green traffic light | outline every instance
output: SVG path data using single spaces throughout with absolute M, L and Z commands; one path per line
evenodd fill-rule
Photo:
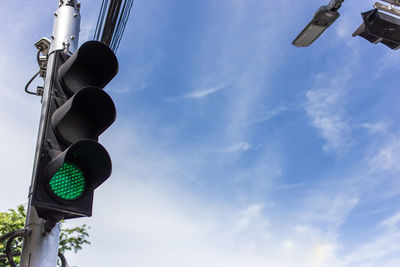
M 83 193 L 85 189 L 86 183 L 85 178 L 82 171 L 77 165 L 73 163 L 65 162 L 61 168 L 56 172 L 49 182 L 50 187 L 54 194 L 62 199 L 67 200 L 74 200 L 80 197 Z

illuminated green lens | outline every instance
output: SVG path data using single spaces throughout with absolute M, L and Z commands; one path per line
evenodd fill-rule
M 66 162 L 54 175 L 49 182 L 50 187 L 54 194 L 62 199 L 67 200 L 74 200 L 78 198 L 82 195 L 85 188 L 85 178 L 82 172 L 78 166 L 72 163 Z

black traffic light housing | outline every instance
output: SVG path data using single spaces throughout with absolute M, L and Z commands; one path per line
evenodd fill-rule
M 50 89 L 50 95 L 47 105 L 44 131 L 41 137 L 39 158 L 37 163 L 38 167 L 35 176 L 33 192 L 32 205 L 36 207 L 39 217 L 52 221 L 87 216 L 91 216 L 94 190 L 111 176 L 112 166 L 110 156 L 104 147 L 97 142 L 99 136 L 115 121 L 116 111 L 113 101 L 107 93 L 102 90 L 113 78 L 118 73 L 118 61 L 111 49 L 102 43 L 95 41 L 85 42 L 71 57 L 61 51 L 56 51 L 54 57 L 54 64 Z

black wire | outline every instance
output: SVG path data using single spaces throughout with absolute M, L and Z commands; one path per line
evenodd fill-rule
M 65 267 L 67 266 L 67 262 L 65 256 L 62 254 L 64 253 L 58 252 L 58 257 L 60 258 L 61 262 L 61 267 Z
M 25 87 L 25 92 L 29 94 L 36 95 L 38 94 L 35 92 L 29 91 L 28 88 L 29 86 L 35 78 L 39 75 L 40 71 L 40 69 L 28 82 Z
M 101 23 L 100 28 L 98 33 L 97 40 L 99 40 L 100 42 L 101 35 L 104 30 L 105 29 L 102 29 L 104 25 L 107 12 L 107 8 L 108 8 L 110 4 L 108 0 L 105 0 L 105 3 L 102 15 L 102 25 Z
M 121 35 L 120 38 L 119 38 L 114 52 L 116 52 L 118 48 L 124 32 L 128 19 L 130 15 L 130 12 L 134 2 L 134 0 L 130 0 L 130 5 L 127 12 L 126 18 L 124 22 L 123 27 L 121 31 Z
M 119 42 L 122 38 L 127 19 L 129 16 L 129 11 L 130 11 L 128 7 L 130 6 L 130 0 L 126 0 L 128 1 L 125 1 L 123 12 L 120 18 L 115 36 L 113 41 L 113 50 L 116 51 Z
M 12 267 L 16 267 L 16 265 L 14 261 L 13 257 L 11 253 L 11 249 L 12 243 L 17 236 L 12 236 L 14 237 L 9 238 L 6 244 L 6 250 L 5 250 L 8 261 L 10 266 Z
M 121 3 L 122 5 L 122 0 L 115 3 L 117 3 L 117 4 L 115 9 L 113 13 L 112 23 L 109 30 L 109 43 L 111 44 L 112 41 L 114 37 L 116 28 L 116 25 L 121 14 L 120 15 Z M 123 10 L 121 11 L 122 13 L 123 11 Z
M 98 31 L 101 18 L 101 16 L 104 4 L 104 0 L 102 0 L 102 2 L 100 10 L 97 21 L 96 26 L 93 37 L 94 40 L 96 40 L 96 36 Z
M 97 23 L 96 28 L 94 39 L 100 41 L 100 35 L 102 31 L 102 28 L 104 21 L 105 14 L 108 6 L 108 0 L 103 0 Z
M 111 0 L 111 3 L 107 0 L 103 0 L 101 6 L 95 30 L 94 37 L 93 35 L 94 40 L 100 41 L 105 44 L 109 46 L 115 53 L 118 48 L 120 43 L 127 23 L 134 0 L 124 0 L 123 4 L 121 0 Z
M 27 83 L 25 87 L 25 92 L 29 94 L 36 95 L 38 95 L 37 92 L 33 92 L 28 90 L 29 85 L 30 85 L 35 78 L 40 74 L 40 68 L 39 71 L 35 74 L 34 75 Z M 40 57 L 41 50 L 39 49 L 36 56 L 37 60 L 37 61 L 39 64 L 40 65 L 39 61 Z
M 121 13 L 121 14 L 117 27 L 113 40 L 112 45 L 111 47 L 114 52 L 116 52 L 118 48 L 124 32 L 128 19 L 129 18 L 131 9 L 133 5 L 134 0 L 126 0 L 124 4 L 123 10 Z
M 96 40 L 100 41 L 101 35 L 104 31 L 103 25 L 105 25 L 105 19 L 107 11 L 107 9 L 109 6 L 110 5 L 108 0 L 105 0 L 104 8 L 101 15 L 101 25 L 99 25 L 99 29 L 98 34 L 96 38 Z
M 111 42 L 112 37 L 118 17 L 121 4 L 121 0 L 112 0 L 112 1 L 109 6 L 107 15 L 101 39 L 101 43 L 102 42 L 109 46 Z
M 6 254 L 8 260 L 11 267 L 16 267 L 16 265 L 13 259 L 14 252 L 13 254 L 11 250 L 12 243 L 16 237 L 24 237 L 27 231 L 26 229 L 21 229 L 19 230 L 14 231 L 13 235 L 10 236 L 6 244 L 5 254 Z
M 20 229 L 8 233 L 0 237 L 0 243 L 4 242 L 3 241 L 7 240 L 6 246 L 5 255 L 0 255 L 0 260 L 6 259 L 9 261 L 9 265 L 12 267 L 17 267 L 14 261 L 13 257 L 19 256 L 22 254 L 19 252 L 13 252 L 11 251 L 12 247 L 12 243 L 16 237 L 25 237 L 27 230 L 25 229 Z M 65 257 L 62 252 L 58 252 L 58 257 L 60 258 L 62 267 L 66 267 L 67 266 L 67 262 Z
M 116 30 L 115 29 L 111 42 L 110 47 L 115 53 L 114 48 L 116 38 L 118 38 L 119 33 L 120 29 L 121 21 L 123 18 L 126 12 L 126 7 L 127 1 L 124 1 L 124 4 L 122 8 L 121 15 L 119 17 L 117 24 L 115 28 Z
M 105 22 L 102 34 L 101 41 L 107 44 L 105 41 L 107 36 L 109 35 L 110 28 L 110 24 L 113 16 L 113 12 L 115 12 L 115 8 L 116 0 L 111 0 L 111 1 L 108 7 L 107 14 L 106 19 L 105 17 Z
M 7 233 L 0 237 L 0 243 L 1 243 L 11 237 L 15 235 L 17 235 L 21 233 L 25 234 L 28 231 L 25 229 L 18 229 L 20 230 L 15 230 L 11 232 Z

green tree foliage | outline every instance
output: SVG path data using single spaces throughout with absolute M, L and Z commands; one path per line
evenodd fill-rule
M 16 210 L 10 209 L 6 212 L 0 212 L 0 237 L 7 233 L 23 228 L 25 223 L 26 213 L 24 205 L 19 205 Z M 13 241 L 12 251 L 21 251 L 22 243 L 22 238 L 18 238 Z M 0 243 L 0 253 L 1 255 L 5 254 L 5 246 L 6 240 L 4 243 Z M 6 260 L 0 260 L 0 267 L 8 266 Z M 14 262 L 19 263 L 19 259 L 17 257 Z
M 81 249 L 84 244 L 91 244 L 88 240 L 89 235 L 87 231 L 91 228 L 85 224 L 79 227 L 69 228 L 65 228 L 62 221 L 61 225 L 61 229 L 59 247 L 59 251 L 62 253 L 73 250 L 76 254 Z M 20 205 L 15 209 L 10 209 L 5 212 L 0 212 L 0 236 L 19 229 L 22 229 L 24 226 L 26 218 L 26 210 L 24 205 Z M 22 248 L 22 238 L 18 238 L 13 241 L 12 252 L 21 252 Z M 0 244 L 0 256 L 5 254 L 5 242 Z M 0 267 L 4 267 L 9 266 L 6 261 L 8 260 L 0 259 Z M 14 259 L 17 264 L 19 263 L 19 257 L 15 257 Z
M 87 244 L 89 245 L 90 243 L 87 239 L 89 236 L 88 232 L 87 232 L 90 227 L 89 227 L 85 224 L 79 227 L 69 228 L 71 229 L 65 228 L 61 223 L 61 230 L 59 246 L 59 251 L 62 253 L 66 253 L 64 252 L 74 250 L 75 253 L 82 249 L 82 245 Z

